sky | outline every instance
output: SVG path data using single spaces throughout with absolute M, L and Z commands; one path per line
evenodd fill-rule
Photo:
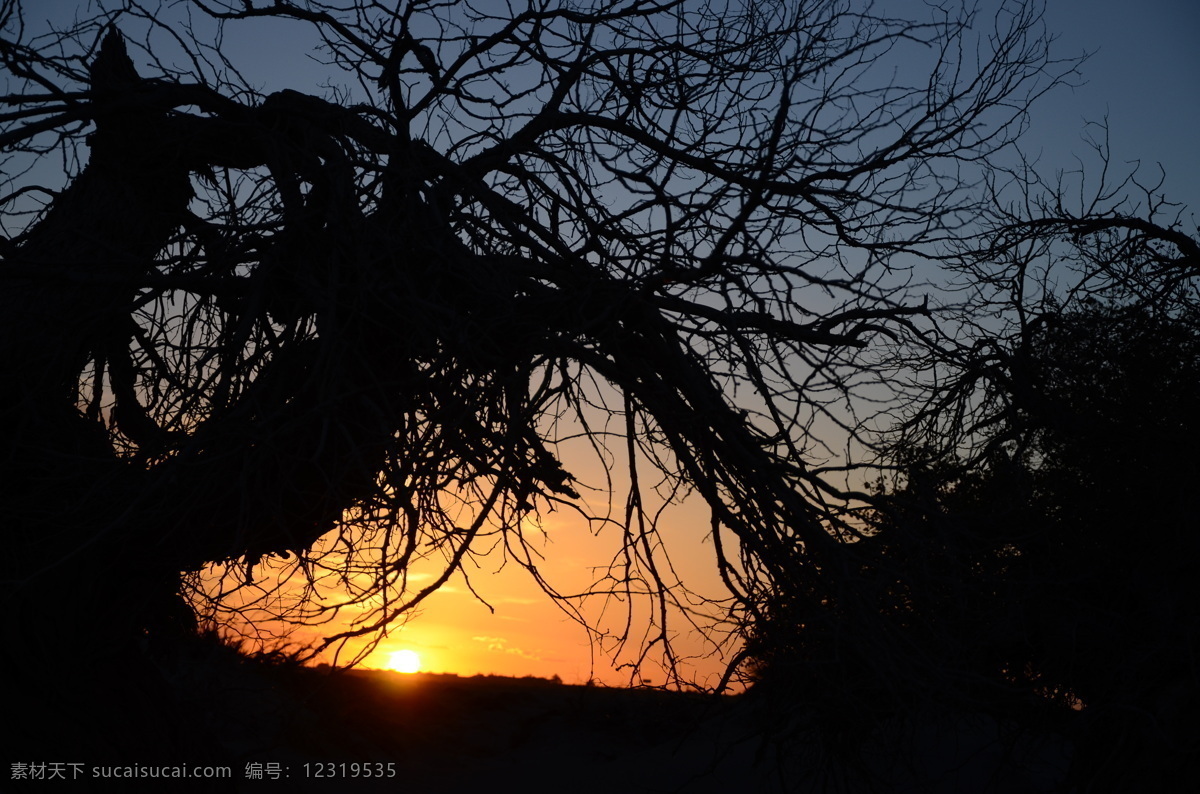
M 1056 90 L 1035 107 L 1029 131 L 1022 145 L 1047 172 L 1076 169 L 1079 156 L 1087 168 L 1097 163 L 1085 143 L 1086 123 L 1107 120 L 1114 164 L 1140 161 L 1148 179 L 1160 163 L 1167 176 L 1162 190 L 1170 197 L 1200 211 L 1200 157 L 1196 151 L 1200 121 L 1200 4 L 1192 0 L 1141 0 L 1135 8 L 1128 0 L 1047 0 L 1046 25 L 1058 38 L 1054 51 L 1063 58 L 1093 52 L 1081 69 L 1081 86 Z M 555 675 L 572 684 L 593 679 L 615 685 L 631 683 L 629 671 L 616 669 L 630 654 L 611 659 L 603 646 L 589 641 L 589 632 L 557 608 L 523 571 L 495 560 L 471 571 L 471 583 L 495 610 L 482 604 L 459 577 L 429 599 L 416 618 L 387 637 L 365 665 L 383 667 L 392 653 L 406 648 L 420 653 L 424 670 L 460 674 Z M 583 523 L 562 511 L 543 517 L 548 577 L 568 591 L 583 584 L 591 568 L 612 553 L 605 540 L 595 538 Z M 264 71 L 277 86 L 317 92 L 323 68 L 298 54 L 291 41 L 252 30 L 229 34 L 229 54 L 238 62 Z M 699 540 L 708 531 L 704 514 L 694 505 L 683 505 L 667 517 L 668 535 L 682 550 L 676 562 L 704 590 L 713 586 L 712 549 Z M 66 13 L 82 4 L 64 0 L 28 4 L 32 14 Z M 712 684 L 722 667 L 720 658 L 695 661 L 695 678 Z M 607 627 L 620 624 L 619 604 L 612 604 L 602 619 L 597 611 L 589 613 Z M 682 649 L 699 656 L 712 651 L 700 641 L 683 639 Z M 648 669 L 644 678 L 650 683 L 662 682 Z
M 1110 141 L 1115 162 L 1141 161 L 1148 173 L 1160 163 L 1166 172 L 1165 193 L 1190 206 L 1200 218 L 1200 154 L 1197 150 L 1197 132 L 1200 128 L 1200 47 L 1195 46 L 1200 32 L 1200 4 L 1190 0 L 1143 0 L 1135 4 L 1121 0 L 1048 0 L 1045 20 L 1049 30 L 1059 36 L 1055 49 L 1064 56 L 1093 52 L 1081 68 L 1084 84 L 1073 90 L 1061 90 L 1048 97 L 1036 111 L 1028 142 L 1040 145 L 1044 162 L 1056 168 L 1072 169 L 1072 155 L 1089 156 L 1082 139 L 1084 123 L 1108 120 Z
M 1195 45 L 1200 32 L 1200 4 L 1191 0 L 1141 0 L 1135 5 L 1125 0 L 1046 0 L 1046 29 L 1057 38 L 1052 52 L 1063 59 L 1091 53 L 1081 68 L 1081 86 L 1059 89 L 1045 98 L 1036 109 L 1026 142 L 1032 152 L 1042 154 L 1042 162 L 1053 169 L 1075 168 L 1073 157 L 1089 155 L 1083 140 L 1085 122 L 1108 121 L 1113 157 L 1120 162 L 1139 160 L 1149 168 L 1161 163 L 1167 173 L 1165 191 L 1194 207 L 1200 207 L 1200 157 L 1197 153 L 1196 133 L 1200 126 L 1200 48 Z M 272 79 L 300 91 L 321 80 L 325 69 L 281 38 L 265 35 L 265 28 L 246 27 L 243 33 L 230 32 L 230 44 L 244 48 L 249 60 L 270 61 L 280 65 L 269 70 Z M 71 0 L 51 0 L 69 5 Z

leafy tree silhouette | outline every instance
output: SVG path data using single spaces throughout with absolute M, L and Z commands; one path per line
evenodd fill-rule
M 1189 778 L 1196 745 L 1195 651 L 1200 633 L 1191 563 L 1199 549 L 1194 530 L 1192 484 L 1200 474 L 1191 451 L 1200 439 L 1200 316 L 1193 310 L 1170 314 L 1141 307 L 1094 303 L 1086 309 L 1045 316 L 1032 327 L 1008 382 L 1014 407 L 1005 426 L 991 429 L 1003 440 L 980 461 L 931 457 L 929 449 L 898 449 L 899 487 L 880 490 L 861 543 L 860 596 L 871 597 L 893 626 L 894 647 L 944 664 L 946 702 L 971 707 L 1026 728 L 1052 728 L 1076 742 L 1070 785 L 1089 791 L 1120 791 L 1148 783 L 1170 788 Z M 784 587 L 773 596 L 748 641 L 756 678 L 769 696 L 815 705 L 824 742 L 847 761 L 880 724 L 914 709 L 913 698 L 931 697 L 902 677 L 879 679 L 857 643 L 820 619 L 812 601 Z
M 1200 438 L 1200 325 L 1194 308 L 1176 312 L 1096 303 L 1090 309 L 1047 318 L 1032 335 L 1030 359 L 1022 364 L 1029 391 L 1019 402 L 1026 501 L 1017 531 L 1007 541 L 1020 555 L 1008 563 L 1006 596 L 1016 605 L 1013 636 L 1007 644 L 1007 670 L 1030 685 L 1082 701 L 1084 719 L 1077 773 L 1093 791 L 1156 783 L 1169 788 L 1187 775 L 1199 736 L 1188 715 L 1196 711 L 1194 650 L 1200 640 L 1200 624 L 1194 604 L 1200 592 L 1187 562 L 1199 550 L 1194 531 L 1192 485 L 1200 472 L 1190 450 Z

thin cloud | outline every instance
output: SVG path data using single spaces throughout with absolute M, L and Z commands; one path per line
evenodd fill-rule
M 533 661 L 543 661 L 542 657 L 536 653 L 527 651 L 517 647 L 509 646 L 508 641 L 504 638 L 498 637 L 476 636 L 471 640 L 483 643 L 489 651 L 494 651 L 517 656 L 520 658 Z

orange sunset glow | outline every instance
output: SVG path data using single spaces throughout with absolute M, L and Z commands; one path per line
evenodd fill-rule
M 532 574 L 497 550 L 479 558 L 426 599 L 407 619 L 400 622 L 356 666 L 383 670 L 480 675 L 558 677 L 567 684 L 582 684 L 592 681 L 610 686 L 661 685 L 667 681 L 653 659 L 636 676 L 625 666 L 641 652 L 639 636 L 622 645 L 618 639 L 626 621 L 649 622 L 650 614 L 644 599 L 600 595 L 556 600 L 541 589 Z M 543 558 L 538 564 L 539 573 L 555 591 L 565 596 L 587 592 L 601 577 L 619 548 L 620 533 L 593 529 L 579 515 L 561 510 L 526 519 L 525 531 L 534 539 Z M 706 586 L 710 595 L 720 593 L 720 583 L 712 568 L 705 507 L 693 499 L 663 510 L 662 540 L 679 551 L 671 557 L 677 573 L 695 589 Z M 681 654 L 680 671 L 691 681 L 711 685 L 719 679 L 734 648 L 717 648 L 679 618 L 675 642 Z M 346 608 L 317 632 L 287 634 L 289 642 L 304 645 L 348 627 L 363 611 Z M 427 586 L 441 571 L 437 560 L 414 563 L 407 576 L 412 589 Z M 367 648 L 367 639 L 352 640 L 338 653 L 326 652 L 319 660 L 343 665 Z M 255 578 L 266 584 L 277 564 L 265 562 L 255 570 Z M 284 632 L 286 627 L 268 620 L 257 624 L 257 629 Z M 335 587 L 325 594 L 331 604 L 346 595 Z M 283 585 L 285 593 L 303 586 L 294 578 Z M 582 617 L 597 629 L 589 630 L 578 618 Z

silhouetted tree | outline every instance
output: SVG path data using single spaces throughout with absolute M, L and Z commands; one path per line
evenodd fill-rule
M 753 674 L 771 698 L 815 704 L 826 742 L 852 736 L 842 749 L 857 751 L 871 732 L 930 702 L 992 715 L 1009 724 L 1057 730 L 1075 743 L 1072 783 L 1081 790 L 1126 790 L 1139 786 L 1171 788 L 1196 752 L 1196 651 L 1200 629 L 1195 579 L 1188 567 L 1195 554 L 1196 416 L 1200 401 L 1200 242 L 1187 230 L 1184 211 L 1134 171 L 1121 182 L 1087 182 L 1091 195 L 1065 175 L 1048 184 L 1024 163 L 991 181 L 993 208 L 989 230 L 958 245 L 944 261 L 960 275 L 952 302 L 932 308 L 936 328 L 920 345 L 898 346 L 894 366 L 927 385 L 882 449 L 895 480 L 881 482 L 861 517 L 856 590 L 824 600 L 800 585 L 779 581 L 747 639 Z M 882 616 L 895 676 L 881 676 L 872 648 L 821 615 L 859 609 Z M 905 668 L 915 658 L 942 670 L 942 685 L 923 687 Z M 1106 138 L 1097 138 L 1098 174 L 1113 176 Z
M 1200 642 L 1200 616 L 1195 605 L 1200 592 L 1190 562 L 1200 551 L 1195 525 L 1194 483 L 1200 474 L 1192 449 L 1200 439 L 1200 317 L 1195 311 L 1159 317 L 1145 308 L 1096 304 L 1087 310 L 1044 316 L 1033 328 L 1009 374 L 1013 380 L 992 387 L 1012 389 L 1009 421 L 993 429 L 1003 440 L 981 462 L 934 465 L 917 455 L 898 490 L 881 498 L 871 540 L 893 587 L 884 601 L 921 648 L 953 663 L 956 674 L 976 677 L 974 690 L 985 710 L 1035 723 L 1051 719 L 1077 741 L 1074 782 L 1086 790 L 1122 790 L 1151 781 L 1169 788 L 1187 774 L 1200 737 L 1190 716 L 1197 711 L 1195 650 Z
M 871 343 L 906 338 L 930 312 L 910 283 L 915 258 L 935 258 L 982 214 L 989 164 L 1016 136 L 1029 103 L 1074 66 L 1050 61 L 1036 3 L 1003 3 L 991 17 L 946 5 L 915 21 L 839 2 L 531 2 L 499 12 L 486 3 L 323 4 L 192 1 L 179 29 L 140 3 L 43 31 L 27 28 L 20 3 L 3 0 L 0 51 L 6 82 L 0 144 L 6 155 L 0 332 L 3 500 L 8 663 L 24 668 L 54 662 L 82 641 L 115 654 L 187 627 L 180 595 L 198 596 L 198 574 L 215 562 L 226 567 L 209 609 L 236 611 L 263 560 L 289 563 L 302 592 L 274 590 L 279 615 L 317 625 L 341 604 L 363 608 L 355 625 L 325 641 L 379 635 L 478 554 L 498 548 L 537 575 L 537 555 L 521 519 L 560 504 L 588 512 L 560 458 L 560 442 L 584 437 L 605 468 L 622 470 L 625 509 L 588 517 L 622 534 L 624 550 L 593 592 L 655 601 L 647 643 L 671 658 L 672 620 L 699 612 L 658 538 L 654 503 L 693 489 L 712 509 L 707 536 L 730 597 L 707 607 L 732 638 L 784 582 L 823 628 L 851 640 L 880 676 L 908 674 L 875 652 L 890 629 L 859 586 L 858 527 L 846 507 L 859 493 L 826 426 L 854 434 L 864 420 L 857 394 L 885 401 L 894 388 Z M 220 46 L 225 29 L 254 21 L 307 26 L 319 36 L 335 88 L 321 96 L 286 89 L 262 96 Z M 444 559 L 443 575 L 418 588 L 406 576 L 415 559 Z M 332 579 L 345 593 L 333 606 L 317 597 Z
M 1057 715 L 1077 742 L 1072 781 L 1083 790 L 1125 790 L 1139 786 L 1176 787 L 1197 749 L 1196 649 L 1200 643 L 1199 593 L 1189 562 L 1197 554 L 1194 484 L 1200 472 L 1192 450 L 1200 437 L 1200 304 L 1196 301 L 1200 242 L 1184 230 L 1183 213 L 1158 193 L 1162 181 L 1143 187 L 1135 172 L 1120 185 L 1100 184 L 1094 201 L 1070 211 L 1061 182 L 1015 212 L 1002 214 L 987 247 L 960 261 L 978 286 L 972 310 L 993 325 L 976 324 L 937 365 L 943 377 L 898 436 L 892 459 L 902 473 L 900 488 L 878 500 L 871 541 L 890 600 L 882 599 L 923 647 L 977 678 L 979 696 L 992 712 L 1046 717 L 1039 705 L 1052 701 L 1074 710 Z M 1107 146 L 1098 147 L 1107 174 Z

